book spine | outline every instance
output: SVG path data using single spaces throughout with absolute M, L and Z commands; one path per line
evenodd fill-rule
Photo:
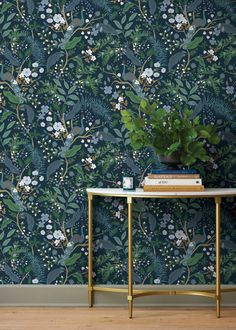
M 156 169 L 152 169 L 151 172 L 151 174 L 198 174 L 198 171 L 193 169 L 185 170 L 166 170 Z
M 198 174 L 148 174 L 148 178 L 151 179 L 199 179 L 200 177 L 200 175 Z
M 202 185 L 189 185 L 181 186 L 163 185 L 156 186 L 150 185 L 144 185 L 143 189 L 144 189 L 145 192 L 157 192 L 164 191 L 168 192 L 175 191 L 204 191 L 204 186 Z
M 144 184 L 151 185 L 202 185 L 202 180 L 200 179 L 153 179 L 145 178 Z

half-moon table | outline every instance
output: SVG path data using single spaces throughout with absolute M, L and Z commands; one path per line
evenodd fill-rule
M 236 288 L 231 288 L 221 289 L 220 276 L 220 207 L 222 198 L 227 197 L 232 197 L 236 196 L 236 188 L 207 188 L 201 192 L 144 192 L 143 189 L 137 189 L 134 191 L 128 191 L 117 188 L 87 188 L 88 198 L 88 276 L 88 296 L 89 306 L 93 307 L 93 292 L 122 292 L 127 294 L 129 318 L 132 318 L 133 306 L 133 299 L 137 297 L 149 295 L 171 294 L 194 295 L 206 296 L 216 300 L 216 314 L 219 319 L 220 316 L 221 292 L 229 292 L 236 291 Z M 132 207 L 133 199 L 138 198 L 163 198 L 167 199 L 172 198 L 213 198 L 215 202 L 216 212 L 216 285 L 215 290 L 203 290 L 199 291 L 195 290 L 133 290 L 132 271 Z M 128 206 L 128 289 L 114 288 L 104 287 L 93 285 L 92 278 L 92 268 L 93 260 L 92 247 L 93 235 L 92 231 L 93 211 L 92 201 L 94 196 L 98 196 L 121 197 L 126 198 Z

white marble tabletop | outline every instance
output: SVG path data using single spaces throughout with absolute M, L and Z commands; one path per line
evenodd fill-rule
M 86 191 L 94 195 L 109 196 L 126 197 L 130 196 L 135 197 L 156 197 L 160 196 L 162 197 L 167 196 L 165 197 L 171 196 L 202 197 L 206 196 L 207 197 L 212 197 L 219 196 L 223 197 L 232 196 L 236 196 L 236 188 L 207 188 L 203 191 L 184 192 L 184 191 L 179 192 L 173 191 L 168 192 L 164 191 L 160 192 L 145 192 L 140 188 L 135 189 L 137 190 L 130 191 L 124 190 L 120 188 L 87 188 Z

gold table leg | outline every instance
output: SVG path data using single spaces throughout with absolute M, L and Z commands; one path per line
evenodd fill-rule
M 92 204 L 93 196 L 90 192 L 88 195 L 88 301 L 89 307 L 92 307 L 93 305 L 93 294 L 92 275 Z
M 221 197 L 215 197 L 216 211 L 216 307 L 217 317 L 220 318 L 221 298 L 221 292 L 220 273 L 220 213 Z
M 127 300 L 128 298 L 128 304 L 129 318 L 132 318 L 133 304 L 133 292 L 132 273 L 133 268 L 132 261 L 132 197 L 127 197 L 128 209 L 128 295 Z

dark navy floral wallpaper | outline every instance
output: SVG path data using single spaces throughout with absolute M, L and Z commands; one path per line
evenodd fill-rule
M 214 123 L 222 142 L 216 146 L 206 146 L 211 157 L 209 162 L 196 164 L 207 187 L 236 187 L 236 127 L 235 123 L 236 87 L 236 20 L 235 1 L 225 0 L 195 0 L 191 1 L 151 0 L 16 0 L 0 1 L 0 257 L 0 284 L 82 284 L 87 282 L 87 204 L 86 187 L 120 187 L 122 173 L 134 174 L 139 182 L 148 172 L 151 166 L 159 167 L 158 158 L 151 149 L 132 151 L 128 134 L 121 122 L 120 111 L 129 107 L 136 112 L 140 96 L 156 100 L 168 113 L 176 103 L 191 108 L 194 116 L 199 115 L 203 123 Z M 139 201 L 134 204 L 134 283 L 153 284 L 196 284 L 215 283 L 214 201 L 181 200 Z M 101 283 L 127 283 L 127 211 L 125 201 L 120 199 L 95 199 L 94 249 L 95 263 L 93 278 Z M 224 283 L 236 283 L 236 214 L 235 201 L 229 198 L 222 206 L 222 279 Z

